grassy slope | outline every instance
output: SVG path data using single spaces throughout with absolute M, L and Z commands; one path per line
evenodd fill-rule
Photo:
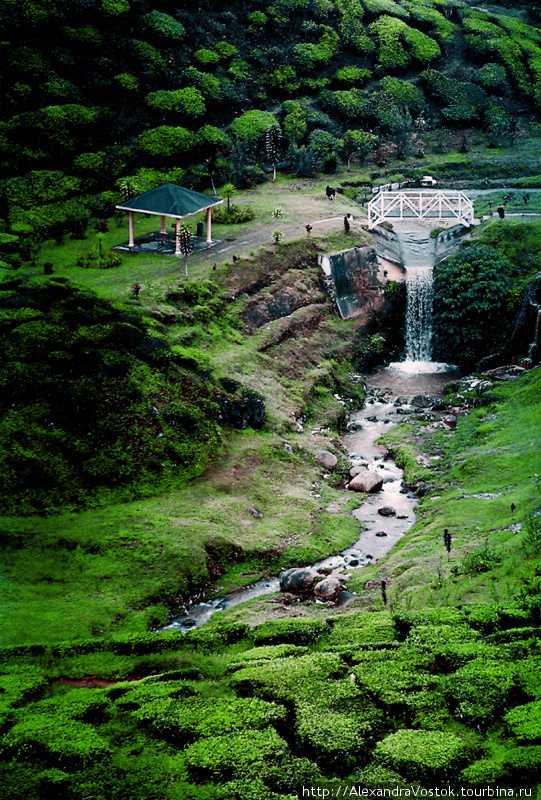
M 166 620 L 182 599 L 222 573 L 237 558 L 241 563 L 220 587 L 250 583 L 254 576 L 277 570 L 278 556 L 283 564 L 310 563 L 331 550 L 335 552 L 355 540 L 357 525 L 347 514 L 348 500 L 339 521 L 321 511 L 327 501 L 338 499 L 338 493 L 325 485 L 318 501 L 310 493 L 322 475 L 311 457 L 317 449 L 330 448 L 343 458 L 339 442 L 333 439 L 334 418 L 343 410 L 329 392 L 341 370 L 326 359 L 351 350 L 351 336 L 358 326 L 339 321 L 319 290 L 318 304 L 294 312 L 290 321 L 301 324 L 296 338 L 287 339 L 287 320 L 277 320 L 252 335 L 228 339 L 218 326 L 186 323 L 179 317 L 160 333 L 173 342 L 188 340 L 209 358 L 215 376 L 230 376 L 262 392 L 266 398 L 267 424 L 265 433 L 229 432 L 224 453 L 214 452 L 208 471 L 185 489 L 142 501 L 125 502 L 82 513 L 66 513 L 54 518 L 4 519 L 4 540 L 8 547 L 4 563 L 4 642 L 47 641 L 124 633 L 141 633 Z M 263 275 L 268 282 L 318 286 L 314 252 L 340 239 L 341 217 L 318 234 L 289 251 L 271 248 L 233 264 L 213 252 L 189 268 L 196 277 L 210 277 L 234 292 Z M 55 274 L 83 280 L 105 299 L 121 300 L 125 288 L 138 279 L 143 283 L 142 310 L 152 314 L 167 306 L 164 298 L 171 286 L 171 268 L 178 269 L 178 261 L 149 256 L 125 259 L 122 277 L 98 270 L 72 268 L 73 242 L 62 248 L 52 245 L 43 260 L 54 260 Z M 306 412 L 317 434 L 297 434 L 292 419 Z M 319 209 L 321 195 L 313 190 L 305 202 Z M 239 315 L 249 299 L 241 297 L 233 306 Z M 265 516 L 256 521 L 248 510 L 257 507 Z M 139 277 L 154 271 L 151 288 Z M 317 412 L 314 394 L 316 386 L 323 399 Z M 165 262 L 167 275 L 156 275 L 156 266 Z M 293 456 L 284 451 L 286 442 L 294 448 Z M 350 244 L 364 242 L 361 231 Z M 303 336 L 304 347 L 298 352 L 299 336 Z M 320 321 L 315 327 L 311 322 L 313 313 Z M 327 419 L 333 426 L 322 431 Z M 219 269 L 211 270 L 216 257 Z M 39 279 L 38 269 L 29 272 Z

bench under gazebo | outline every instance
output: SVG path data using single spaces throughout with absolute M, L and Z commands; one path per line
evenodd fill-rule
M 218 242 L 212 240 L 212 208 L 223 203 L 222 199 L 199 193 L 172 183 L 166 183 L 116 206 L 118 210 L 127 212 L 129 224 L 129 241 L 113 249 L 124 251 L 153 251 L 176 256 L 182 255 L 180 233 L 182 220 L 201 211 L 206 210 L 206 237 L 203 230 L 203 223 L 198 223 L 196 236 L 192 237 L 195 250 L 209 247 Z M 159 216 L 161 222 L 159 231 L 135 238 L 134 233 L 134 213 Z M 174 220 L 172 233 L 168 233 L 166 225 L 167 217 Z

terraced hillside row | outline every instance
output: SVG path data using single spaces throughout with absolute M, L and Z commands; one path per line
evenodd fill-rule
M 466 607 L 377 613 L 359 612 L 338 618 L 291 619 L 249 628 L 241 624 L 215 624 L 180 639 L 176 634 L 95 645 L 91 642 L 64 646 L 19 648 L 1 653 L 10 665 L 0 678 L 2 701 L 1 778 L 9 797 L 74 798 L 90 794 L 95 798 L 246 798 L 266 800 L 302 796 L 303 787 L 344 791 L 345 786 L 436 790 L 495 786 L 535 792 L 541 759 L 539 615 L 520 608 L 473 604 Z

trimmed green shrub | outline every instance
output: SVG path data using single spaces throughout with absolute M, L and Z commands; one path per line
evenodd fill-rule
M 331 770 L 343 776 L 349 774 L 359 762 L 366 759 L 368 749 L 365 740 L 372 727 L 368 720 L 363 720 L 356 714 L 333 711 L 321 705 L 307 705 L 303 703 L 298 709 L 295 736 L 298 747 L 302 748 L 302 752 L 319 762 L 323 768 Z
M 314 68 L 328 63 L 338 51 L 340 40 L 338 34 L 330 28 L 325 28 L 322 36 L 318 44 L 310 43 L 303 43 L 295 45 L 292 54 L 292 59 L 299 69 L 306 71 L 310 71 Z
M 518 741 L 532 741 L 541 740 L 541 699 L 525 705 L 515 707 L 505 715 L 504 719 L 507 722 Z M 541 753 L 541 748 L 538 749 Z
M 419 0 L 405 0 L 402 4 L 410 13 L 412 19 L 428 23 L 434 28 L 434 34 L 443 42 L 452 42 L 459 27 L 437 9 L 427 4 L 419 2 Z M 445 3 L 445 10 L 449 8 L 449 4 Z
M 362 52 L 370 52 L 374 50 L 374 44 L 367 34 L 364 26 L 361 21 L 364 14 L 364 8 L 359 0 L 337 0 L 336 7 L 340 13 L 339 28 L 340 36 L 343 43 L 353 48 Z
M 420 89 L 409 82 L 389 76 L 385 76 L 381 82 L 381 90 L 390 96 L 399 108 L 404 109 L 418 111 L 422 108 L 424 102 L 422 93 Z
M 238 139 L 250 142 L 258 139 L 263 136 L 270 126 L 274 126 L 278 124 L 274 115 L 270 112 L 255 110 L 246 112 L 232 122 L 230 126 L 230 130 Z
M 132 43 L 134 54 L 138 62 L 138 67 L 145 76 L 156 78 L 164 76 L 167 69 L 166 60 L 161 56 L 160 52 L 149 43 L 145 41 L 134 41 Z
M 513 748 L 505 753 L 504 760 L 505 765 L 513 777 L 523 782 L 532 780 L 537 781 L 541 770 L 541 745 L 531 746 Z
M 505 765 L 502 761 L 486 758 L 476 761 L 461 771 L 461 778 L 468 784 L 474 786 L 486 786 L 497 782 L 505 776 Z
M 291 656 L 299 656 L 307 654 L 307 647 L 290 644 L 279 644 L 277 645 L 267 645 L 252 648 L 233 658 L 232 667 L 237 668 L 240 666 L 251 665 L 251 662 L 262 662 L 282 658 L 287 658 Z
M 315 619 L 293 619 L 274 622 L 265 623 L 252 629 L 251 633 L 251 637 L 256 645 L 265 645 L 285 643 L 299 645 L 308 645 L 314 643 L 325 633 L 329 630 L 326 622 Z
M 341 644 L 354 645 L 390 643 L 396 641 L 396 633 L 392 617 L 384 613 L 373 614 L 369 613 L 358 613 L 337 620 L 332 629 L 329 642 L 332 646 Z
M 386 12 L 394 15 L 397 17 L 409 18 L 409 11 L 400 3 L 395 2 L 395 0 L 363 0 L 363 5 L 365 6 L 366 10 L 373 14 L 381 14 Z
M 172 158 L 181 153 L 187 152 L 191 150 L 195 143 L 195 135 L 190 131 L 183 127 L 161 126 L 143 132 L 138 136 L 137 143 L 140 150 L 145 153 L 156 158 Z
M 378 56 L 379 65 L 387 69 L 399 69 L 408 65 L 412 56 L 423 63 L 429 62 L 440 55 L 439 45 L 432 39 L 420 31 L 410 27 L 402 20 L 395 17 L 383 15 L 369 26 L 369 30 L 378 40 L 379 45 Z M 402 40 L 410 46 L 410 53 L 403 48 Z
M 478 71 L 475 79 L 486 88 L 491 89 L 500 87 L 505 84 L 507 77 L 506 71 L 504 67 L 494 62 L 490 62 L 483 65 Z
M 501 661 L 487 661 L 480 659 L 476 659 L 461 667 L 456 673 L 445 678 L 444 689 L 447 700 L 454 714 L 466 723 L 485 727 L 491 724 L 503 714 L 510 698 L 517 691 L 517 671 L 515 666 Z
M 201 737 L 219 736 L 237 731 L 261 729 L 285 719 L 287 709 L 274 703 L 268 703 L 257 698 L 244 698 L 230 697 L 222 698 L 194 697 L 182 699 L 171 697 L 162 697 L 144 703 L 134 714 L 137 719 L 155 733 L 175 742 L 190 742 Z
M 371 74 L 370 70 L 352 66 L 347 66 L 337 70 L 334 76 L 336 80 L 353 85 L 362 83 L 371 78 Z
M 401 706 L 405 701 L 406 697 L 413 693 L 428 689 L 436 690 L 440 683 L 440 678 L 416 669 L 415 663 L 408 664 L 399 659 L 394 658 L 390 653 L 385 660 L 374 661 L 368 665 L 363 662 L 353 668 L 358 686 L 377 700 L 389 706 Z M 381 655 L 387 651 L 380 651 Z
M 192 779 L 206 781 L 211 780 L 220 782 L 245 776 L 256 777 L 263 767 L 279 765 L 289 753 L 288 745 L 272 728 L 261 731 L 255 730 L 208 738 L 196 742 L 185 749 L 183 755 L 188 771 Z
M 345 673 L 345 665 L 338 655 L 331 653 L 322 653 L 284 659 L 279 659 L 240 670 L 232 675 L 230 681 L 238 693 L 244 696 L 254 694 L 273 701 L 282 702 L 296 698 L 309 698 L 316 694 L 321 697 L 328 691 L 331 685 L 335 689 L 337 684 L 343 684 L 335 679 Z M 350 690 L 355 688 L 348 682 Z
M 47 753 L 59 766 L 73 763 L 81 765 L 98 761 L 110 754 L 110 746 L 87 722 L 91 723 L 101 719 L 109 704 L 102 693 L 87 689 L 76 689 L 58 697 L 40 701 L 19 712 L 15 724 L 3 738 L 3 747 L 8 753 L 15 750 L 29 754 Z
M 144 16 L 144 23 L 146 28 L 154 34 L 167 41 L 177 41 L 184 38 L 186 33 L 184 26 L 170 15 L 154 9 Z
M 347 119 L 358 119 L 369 114 L 371 109 L 371 98 L 367 93 L 355 88 L 348 90 L 336 90 L 338 91 L 324 90 L 321 93 L 321 100 L 323 107 Z
M 199 116 L 205 113 L 206 109 L 204 99 L 202 93 L 197 89 L 193 87 L 188 87 L 172 91 L 160 90 L 147 95 L 145 101 L 150 107 L 162 112 L 171 112 L 188 116 Z
M 467 750 L 462 740 L 452 733 L 435 731 L 413 730 L 402 729 L 388 736 L 376 745 L 375 752 L 376 759 L 386 766 L 396 770 L 405 777 L 411 780 L 420 780 L 424 782 L 451 780 L 454 774 L 464 760 Z
M 452 122 L 463 122 L 479 119 L 486 105 L 486 94 L 481 87 L 469 82 L 461 82 L 451 79 L 432 69 L 429 69 L 422 73 L 422 77 L 426 80 L 428 93 L 442 100 L 444 106 L 442 113 L 445 118 Z

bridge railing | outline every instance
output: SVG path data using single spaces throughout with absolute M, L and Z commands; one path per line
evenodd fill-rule
M 368 215 L 369 229 L 389 218 L 398 219 L 409 219 L 413 218 L 422 219 L 454 219 L 468 227 L 473 223 L 474 215 L 473 202 L 461 191 L 419 190 L 408 190 L 395 192 L 384 191 L 379 193 L 368 205 Z

